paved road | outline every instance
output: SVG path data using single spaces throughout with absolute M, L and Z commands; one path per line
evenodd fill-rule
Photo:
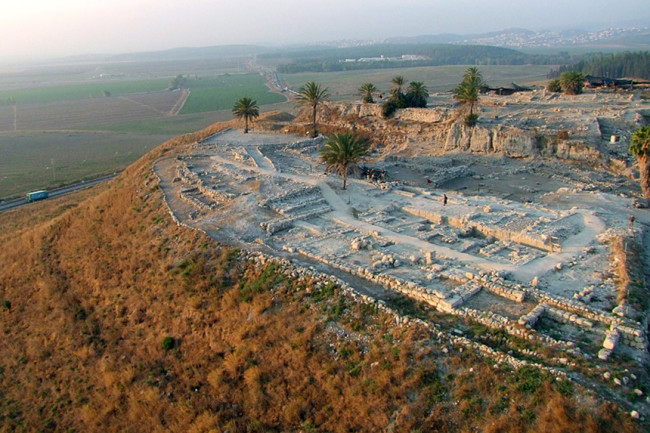
M 110 175 L 105 176 L 88 181 L 84 181 L 63 187 L 51 190 L 48 191 L 48 199 L 57 197 L 85 188 L 90 187 L 114 178 L 120 173 L 115 173 Z M 28 203 L 25 197 L 11 200 L 0 203 L 0 212 L 8 210 L 28 204 Z

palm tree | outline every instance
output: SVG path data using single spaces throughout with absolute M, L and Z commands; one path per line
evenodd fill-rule
M 398 92 L 402 92 L 402 89 L 405 81 L 403 76 L 395 76 L 391 81 L 395 86 L 395 87 Z
M 329 96 L 328 89 L 312 81 L 307 83 L 302 87 L 299 90 L 297 97 L 298 104 L 312 107 L 312 117 L 313 129 L 312 138 L 318 136 L 316 118 L 318 104 L 326 100 Z
M 640 182 L 644 197 L 648 202 L 650 198 L 650 126 L 645 126 L 636 130 L 631 137 L 629 148 L 630 153 L 637 157 L 640 175 Z
M 326 164 L 326 169 L 337 173 L 341 175 L 343 179 L 343 184 L 342 188 L 346 189 L 347 176 L 351 168 L 355 167 L 358 160 L 368 152 L 369 148 L 368 142 L 365 138 L 359 137 L 349 132 L 341 134 L 333 134 L 319 150 L 321 160 Z
M 402 90 L 404 85 L 404 77 L 402 76 L 396 76 L 390 81 L 396 86 L 390 91 L 391 97 L 392 99 L 397 102 L 401 101 L 403 98 L 403 94 Z
M 406 97 L 409 106 L 422 108 L 426 107 L 427 103 L 427 99 L 429 96 L 428 88 L 421 82 L 414 81 L 410 83 L 406 93 Z
M 373 97 L 373 93 L 377 91 L 377 88 L 371 83 L 365 83 L 358 89 L 362 96 L 363 102 L 366 103 L 373 103 L 374 101 Z
M 481 72 L 475 67 L 470 67 L 465 72 L 463 79 L 453 91 L 453 97 L 458 100 L 461 104 L 469 106 L 469 114 L 466 116 L 465 121 L 466 125 L 473 127 L 478 119 L 478 115 L 474 114 L 473 111 L 474 106 L 478 103 L 480 90 L 485 86 Z
M 259 108 L 256 101 L 248 97 L 243 97 L 236 102 L 232 110 L 233 114 L 239 119 L 244 118 L 245 122 L 245 128 L 244 133 L 248 133 L 249 129 L 248 126 L 248 122 L 250 118 L 257 118 L 259 115 Z

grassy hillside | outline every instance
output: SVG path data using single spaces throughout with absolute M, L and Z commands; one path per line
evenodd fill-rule
M 570 432 L 579 427 L 583 432 L 637 431 L 629 418 L 612 405 L 596 401 L 590 392 L 533 369 L 511 370 L 438 340 L 418 323 L 397 325 L 394 316 L 346 298 L 338 288 L 309 277 L 296 278 L 276 264 L 243 260 L 241 252 L 218 244 L 201 233 L 176 225 L 168 214 L 150 164 L 160 155 L 174 152 L 198 138 L 215 132 L 226 125 L 217 125 L 197 134 L 190 134 L 171 141 L 149 153 L 108 185 L 53 201 L 36 203 L 0 216 L 0 431 L 125 432 L 375 432 L 474 431 L 497 432 Z M 414 309 L 413 303 L 396 301 L 395 308 Z

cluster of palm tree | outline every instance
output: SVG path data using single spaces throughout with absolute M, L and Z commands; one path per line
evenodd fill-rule
M 474 126 L 478 120 L 478 114 L 474 113 L 474 108 L 479 100 L 479 94 L 486 85 L 481 73 L 476 67 L 471 67 L 466 70 L 462 80 L 453 91 L 453 97 L 463 105 L 469 108 L 469 111 L 464 120 L 467 126 Z
M 405 81 L 403 76 L 396 76 L 390 81 L 395 85 L 390 91 L 390 96 L 386 102 L 382 105 L 382 115 L 387 118 L 392 116 L 396 109 L 413 107 L 416 108 L 423 108 L 427 106 L 427 100 L 429 96 L 428 88 L 420 81 L 411 81 L 406 89 L 406 93 L 403 92 Z

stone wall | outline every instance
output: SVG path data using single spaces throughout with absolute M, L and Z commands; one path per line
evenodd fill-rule
M 504 241 L 509 241 L 551 252 L 553 251 L 552 247 L 548 241 L 541 236 L 537 236 L 520 232 L 516 232 L 497 227 L 489 226 L 459 218 L 448 217 L 428 211 L 416 208 L 404 207 L 403 211 L 428 220 L 436 224 L 441 224 L 445 223 L 451 226 L 463 229 L 467 229 L 471 228 L 488 237 L 492 236 L 497 239 Z
M 342 124 L 349 125 L 353 117 L 371 118 L 373 122 L 370 131 L 375 137 L 388 143 L 402 142 L 406 143 L 414 141 L 429 142 L 448 153 L 458 151 L 484 154 L 499 153 L 516 158 L 535 156 L 555 157 L 565 159 L 608 164 L 608 159 L 598 147 L 598 136 L 591 140 L 587 137 L 581 139 L 561 140 L 554 135 L 540 135 L 535 128 L 525 129 L 516 126 L 500 124 L 479 124 L 473 127 L 464 126 L 462 119 L 455 115 L 455 111 L 446 107 L 410 108 L 397 110 L 392 121 L 398 121 L 396 126 L 384 121 L 381 112 L 381 104 L 328 103 L 329 110 L 336 109 L 340 114 L 340 120 L 334 121 L 336 125 Z M 327 119 L 326 113 L 323 112 L 321 119 Z

